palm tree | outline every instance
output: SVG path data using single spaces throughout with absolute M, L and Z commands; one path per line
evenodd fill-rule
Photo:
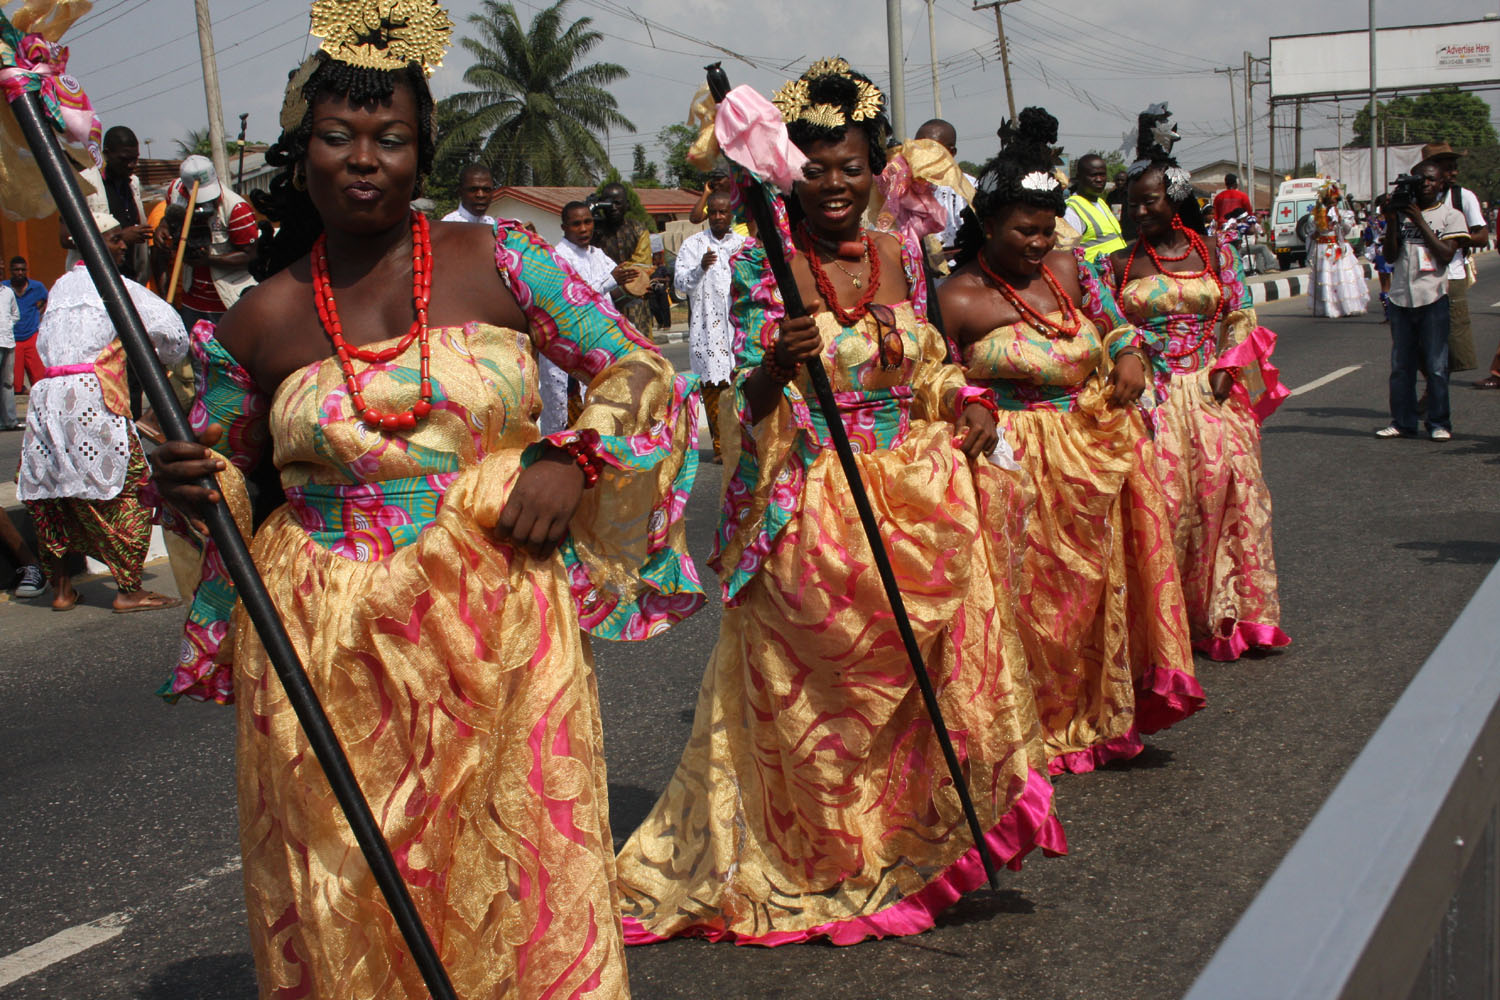
M 191 155 L 210 155 L 211 145 L 210 141 L 209 128 L 206 126 L 200 129 L 190 129 L 185 138 L 174 140 L 178 150 L 179 158 L 185 158 Z
M 582 60 L 603 38 L 587 16 L 566 24 L 562 12 L 570 0 L 561 0 L 535 14 L 529 29 L 522 25 L 512 3 L 483 0 L 481 11 L 467 18 L 479 37 L 464 37 L 459 41 L 475 60 L 462 77 L 472 89 L 454 94 L 442 101 L 443 110 L 455 112 L 455 121 L 441 141 L 440 151 L 478 147 L 478 158 L 490 166 L 499 184 L 586 185 L 608 164 L 608 155 L 597 134 L 614 128 L 634 132 L 634 125 L 619 113 L 615 99 L 605 87 L 628 76 L 628 71 L 615 63 L 586 63 Z

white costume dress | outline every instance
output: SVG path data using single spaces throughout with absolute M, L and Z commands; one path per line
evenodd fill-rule
M 73 497 L 88 500 L 108 500 L 118 495 L 124 485 L 135 429 L 120 404 L 125 364 L 114 327 L 86 270 L 80 263 L 54 283 L 37 336 L 39 355 L 49 374 L 31 388 L 18 480 L 18 496 L 22 501 Z M 123 279 L 160 360 L 169 367 L 182 361 L 187 351 L 187 333 L 175 309 L 139 283 Z M 106 387 L 115 406 L 107 404 Z
M 1353 227 L 1352 217 L 1337 205 L 1327 208 L 1327 226 L 1317 224 L 1317 212 L 1313 214 L 1315 230 L 1308 252 L 1312 281 L 1312 309 L 1315 316 L 1335 318 L 1366 313 L 1370 291 L 1360 259 L 1353 251 L 1346 237 Z
M 722 238 L 715 238 L 709 229 L 687 236 L 678 251 L 674 282 L 678 294 L 690 301 L 690 361 L 692 370 L 704 384 L 724 384 L 730 382 L 734 364 L 733 337 L 729 316 L 731 275 L 730 258 L 743 247 L 746 237 L 730 231 Z M 706 272 L 701 265 L 702 259 L 709 250 L 718 255 L 715 262 Z

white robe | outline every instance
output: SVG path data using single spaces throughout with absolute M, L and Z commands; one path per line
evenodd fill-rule
M 686 297 L 690 304 L 689 350 L 691 369 L 704 383 L 721 384 L 729 382 L 734 365 L 733 334 L 729 318 L 731 277 L 730 258 L 743 247 L 746 238 L 729 230 L 722 239 L 715 238 L 709 230 L 703 230 L 686 238 L 677 253 L 674 283 L 679 296 Z M 703 255 L 711 250 L 718 256 L 713 266 L 706 271 L 701 266 Z
M 1365 313 L 1368 307 L 1369 291 L 1361 261 L 1347 241 L 1347 234 L 1353 223 L 1338 207 L 1329 207 L 1328 212 L 1328 228 L 1319 231 L 1314 235 L 1335 238 L 1333 243 L 1312 242 L 1307 249 L 1311 268 L 1312 311 L 1314 315 L 1334 318 Z
M 98 377 L 92 374 L 68 374 L 44 378 L 31 387 L 18 481 L 18 497 L 23 500 L 75 497 L 90 500 L 107 500 L 119 495 L 125 480 L 134 428 L 129 418 L 107 409 Z M 85 268 L 79 264 L 54 283 L 36 339 L 41 361 L 49 368 L 94 362 L 118 335 Z M 160 360 L 169 367 L 180 363 L 187 353 L 187 334 L 177 311 L 136 281 L 123 279 Z

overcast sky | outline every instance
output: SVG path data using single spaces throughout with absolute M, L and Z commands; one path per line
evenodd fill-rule
M 1168 101 L 1184 137 L 1177 154 L 1187 168 L 1233 154 L 1229 82 L 1214 67 L 1242 66 L 1244 51 L 1265 57 L 1270 35 L 1357 29 L 1367 26 L 1368 0 L 1255 0 L 1243 3 L 1208 3 L 1201 0 L 1019 0 L 1004 8 L 1017 108 L 1040 103 L 1057 117 L 1068 153 L 1117 148 L 1138 111 L 1157 101 Z M 722 58 L 734 83 L 749 83 L 768 93 L 822 55 L 841 54 L 884 88 L 889 82 L 885 3 L 869 0 L 570 0 L 569 17 L 589 17 L 605 38 L 590 57 L 625 65 L 631 76 L 615 89 L 620 108 L 638 132 L 608 137 L 612 159 L 628 172 L 633 144 L 644 142 L 652 159 L 661 159 L 654 139 L 661 126 L 683 119 L 706 62 Z M 175 139 L 206 123 L 192 0 L 102 0 L 63 40 L 71 47 L 70 70 L 82 80 L 105 126 L 130 125 L 156 157 L 175 156 Z M 248 112 L 251 139 L 273 140 L 286 74 L 308 52 L 308 0 L 210 0 L 227 132 L 235 136 L 240 112 Z M 937 59 L 943 115 L 957 126 L 961 158 L 981 161 L 996 150 L 995 128 L 1007 113 L 992 11 L 974 12 L 970 0 L 936 0 Z M 909 131 L 933 113 L 926 0 L 903 0 L 906 111 Z M 1384 26 L 1476 19 L 1500 6 L 1500 0 L 1429 0 L 1419 5 L 1379 0 L 1376 15 Z M 1312 148 L 1336 143 L 1335 107 L 1311 105 L 1304 114 L 1303 158 L 1310 161 Z M 438 97 L 463 88 L 464 53 L 456 48 L 432 81 Z M 1265 87 L 1257 88 L 1255 150 L 1263 166 L 1267 149 Z M 461 35 L 479 0 L 455 0 L 448 7 Z M 1278 134 L 1278 166 L 1289 168 L 1290 129 Z M 527 22 L 541 4 L 517 0 L 517 10 Z M 1346 126 L 1357 107 L 1344 104 Z

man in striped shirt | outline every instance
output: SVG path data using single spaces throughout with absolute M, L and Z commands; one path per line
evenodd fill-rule
M 196 180 L 198 185 L 196 203 L 189 208 L 195 218 L 208 217 L 209 244 L 205 247 L 190 244 L 185 259 L 189 269 L 185 279 L 185 290 L 180 300 L 182 317 L 189 330 L 200 318 L 216 323 L 255 282 L 248 269 L 255 256 L 254 249 L 259 233 L 258 224 L 248 203 L 220 183 L 208 157 L 193 155 L 183 160 L 178 180 L 169 194 L 170 200 L 185 204 Z

